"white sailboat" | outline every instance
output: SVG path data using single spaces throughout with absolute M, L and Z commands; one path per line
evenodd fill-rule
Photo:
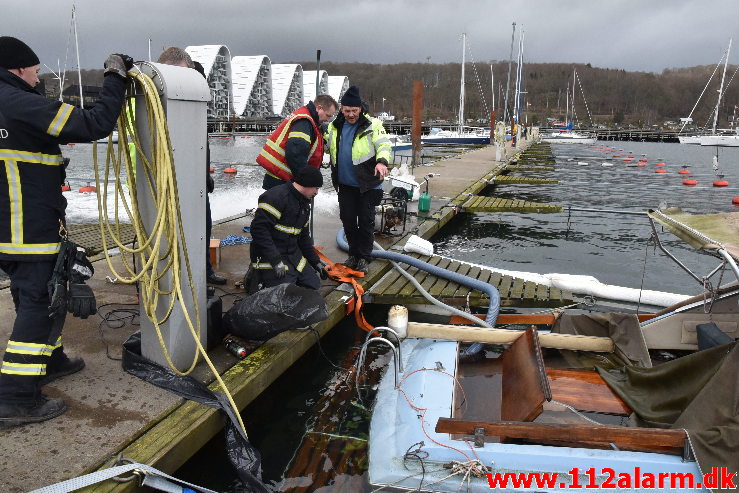
M 720 87 L 718 93 L 718 98 L 714 112 L 714 117 L 711 135 L 700 136 L 699 140 L 701 146 L 716 146 L 739 147 L 739 135 L 736 131 L 732 134 L 723 134 L 717 133 L 718 114 L 721 101 L 723 94 L 724 84 L 732 40 L 730 39 L 726 54 L 726 57 Z
M 465 82 L 466 46 L 466 33 L 462 33 L 462 58 L 461 77 L 458 120 L 458 126 L 456 130 L 444 130 L 436 128 L 432 129 L 430 133 L 422 137 L 422 143 L 427 144 L 485 144 L 490 143 L 490 128 L 482 128 L 468 127 L 464 125 Z
M 597 139 L 571 130 L 574 119 L 575 84 L 576 80 L 576 71 L 573 69 L 572 102 L 572 120 L 568 121 L 570 104 L 570 92 L 568 86 L 566 104 L 565 122 L 568 128 L 553 131 L 543 135 L 541 141 L 546 143 L 565 144 L 594 144 Z

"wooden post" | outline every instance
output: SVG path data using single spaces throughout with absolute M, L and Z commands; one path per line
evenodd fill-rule
M 423 81 L 414 81 L 413 86 L 413 110 L 412 133 L 412 152 L 411 171 L 416 166 L 421 164 L 420 162 L 422 148 L 421 145 L 421 123 L 423 103 Z

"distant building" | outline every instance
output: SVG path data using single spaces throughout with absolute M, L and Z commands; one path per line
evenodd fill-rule
M 82 85 L 82 89 L 84 105 L 87 108 L 94 106 L 94 104 L 99 98 L 103 88 L 98 86 Z M 63 90 L 62 95 L 63 101 L 74 106 L 80 106 L 80 86 L 76 84 L 72 84 Z
M 303 77 L 303 68 L 298 64 L 273 64 L 271 68 L 273 107 L 273 113 L 285 117 L 303 105 L 304 92 Z
M 231 61 L 233 97 L 235 115 L 253 118 L 264 118 L 273 115 L 273 98 L 272 91 L 271 62 L 268 56 L 264 55 L 257 56 L 241 56 L 233 57 Z
M 233 94 L 231 80 L 231 57 L 229 49 L 224 45 L 202 45 L 198 46 L 189 46 L 185 49 L 194 61 L 197 61 L 203 65 L 211 91 L 212 98 L 208 105 L 208 118 L 229 117 L 234 113 L 233 106 Z

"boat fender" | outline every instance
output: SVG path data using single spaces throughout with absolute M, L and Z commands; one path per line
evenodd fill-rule
M 424 239 L 416 235 L 411 235 L 408 239 L 406 243 L 403 248 L 404 252 L 417 253 L 424 255 L 430 256 L 434 254 L 433 244 L 429 241 Z
M 401 305 L 393 305 L 388 312 L 388 327 L 394 330 L 400 338 L 404 338 L 407 336 L 408 318 L 408 309 Z

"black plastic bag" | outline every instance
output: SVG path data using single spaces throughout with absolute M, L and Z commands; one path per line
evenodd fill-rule
M 200 382 L 188 376 L 180 376 L 169 370 L 141 356 L 141 337 L 139 332 L 132 335 L 123 345 L 123 357 L 122 366 L 125 371 L 147 382 L 176 394 L 184 398 L 218 409 L 228 417 L 225 426 L 225 433 L 227 449 L 227 454 L 238 475 L 248 492 L 261 493 L 268 493 L 269 489 L 264 485 L 261 479 L 261 457 L 257 449 L 251 445 L 240 426 L 232 408 L 227 398 L 224 394 L 212 391 Z
M 244 339 L 251 340 L 264 341 L 284 331 L 307 326 L 324 320 L 329 316 L 325 301 L 318 291 L 286 283 L 262 290 L 247 297 L 232 307 L 224 316 L 223 320 L 227 332 Z

